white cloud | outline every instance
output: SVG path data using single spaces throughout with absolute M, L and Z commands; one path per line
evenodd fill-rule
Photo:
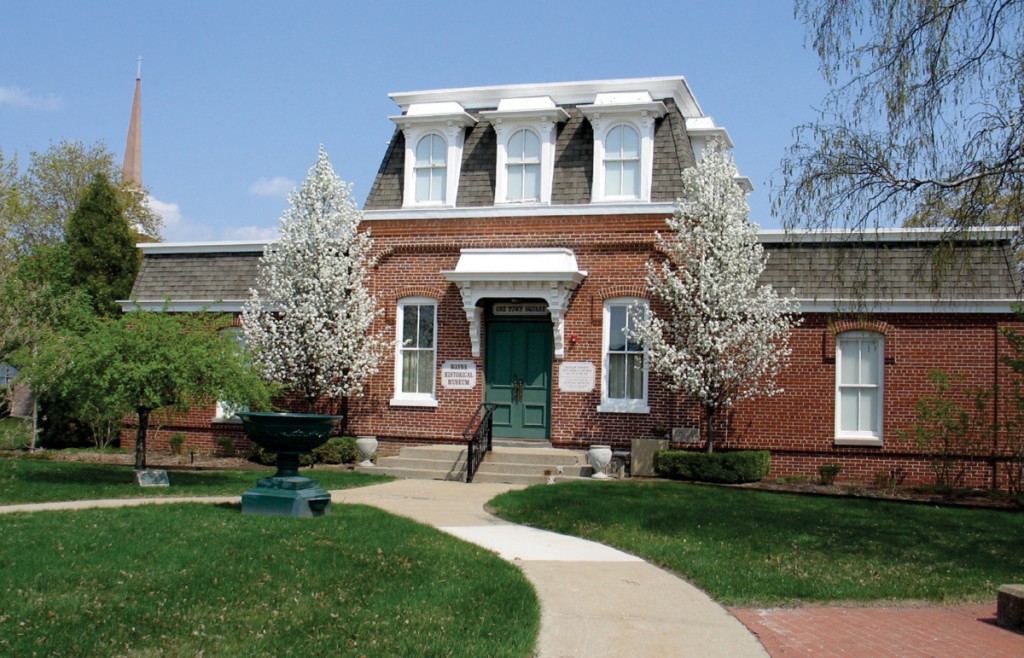
M 294 190 L 296 186 L 296 182 L 284 176 L 278 176 L 271 179 L 261 178 L 249 186 L 249 192 L 258 196 L 287 198 L 288 194 Z
M 151 196 L 147 196 L 147 203 L 152 211 L 162 218 L 164 226 L 168 227 L 176 225 L 180 223 L 182 219 L 182 215 L 179 205 L 175 203 L 168 203 L 160 201 Z
M 170 242 L 238 241 L 247 240 L 267 240 L 276 239 L 279 235 L 279 230 L 276 224 L 271 227 L 252 225 L 245 226 L 215 225 L 208 222 L 192 220 L 183 214 L 179 204 L 160 201 L 150 196 L 146 198 L 149 207 L 163 219 L 163 241 Z
M 14 108 L 24 108 L 39 109 L 51 111 L 59 109 L 62 104 L 61 98 L 53 94 L 48 94 L 44 96 L 34 95 L 30 91 L 15 87 L 0 86 L 0 105 L 8 105 Z

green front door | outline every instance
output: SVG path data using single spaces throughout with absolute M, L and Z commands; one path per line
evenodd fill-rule
M 486 402 L 496 405 L 493 417 L 493 436 L 501 438 L 536 439 L 549 439 L 552 348 L 552 326 L 550 321 L 538 322 L 534 321 L 522 322 L 490 320 L 487 326 L 486 340 L 485 389 Z

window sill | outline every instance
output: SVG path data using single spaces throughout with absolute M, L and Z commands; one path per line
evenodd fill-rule
M 619 401 L 603 401 L 597 408 L 598 413 L 621 413 L 646 414 L 650 412 L 650 409 L 646 402 L 640 401 L 621 402 Z
M 426 407 L 430 408 L 439 406 L 436 399 L 422 399 L 400 398 L 393 398 L 389 402 L 390 406 L 399 407 Z
M 854 446 L 877 447 L 881 447 L 883 443 L 881 438 L 871 437 L 835 437 L 834 441 L 834 445 L 839 446 Z
M 241 419 L 236 416 L 231 418 L 219 417 L 215 417 L 211 419 L 211 423 L 216 424 L 224 424 L 241 425 L 242 422 Z

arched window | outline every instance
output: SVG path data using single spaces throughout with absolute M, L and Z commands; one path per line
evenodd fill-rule
M 621 124 L 609 129 L 604 142 L 604 154 L 605 198 L 640 198 L 640 137 L 638 132 L 629 125 Z
M 507 172 L 507 201 L 519 201 L 540 200 L 541 154 L 541 148 L 540 141 L 536 134 L 529 130 L 523 129 L 514 133 L 508 141 L 506 166 Z
M 867 331 L 847 331 L 836 336 L 836 442 L 879 442 L 882 437 L 884 338 L 883 334 Z
M 447 143 L 440 135 L 432 133 L 422 137 L 416 145 L 414 170 L 415 182 L 415 199 L 417 203 L 430 202 L 445 203 L 447 172 Z

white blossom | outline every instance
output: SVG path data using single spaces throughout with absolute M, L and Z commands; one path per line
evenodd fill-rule
M 781 297 L 767 284 L 758 284 L 768 258 L 757 239 L 758 226 L 748 220 L 749 207 L 737 182 L 737 170 L 728 151 L 716 140 L 711 140 L 698 166 L 683 171 L 684 199 L 679 201 L 672 217 L 667 220 L 670 232 L 657 235 L 658 247 L 667 257 L 660 264 L 650 260 L 647 267 L 647 285 L 654 299 L 660 301 L 663 315 L 651 312 L 637 326 L 633 336 L 646 347 L 650 369 L 664 378 L 671 390 L 686 393 L 699 403 L 704 413 L 707 451 L 713 451 L 715 414 L 742 399 L 781 392 L 774 381 L 791 353 L 787 338 L 799 306 L 794 299 Z
M 372 326 L 380 311 L 366 287 L 372 241 L 368 231 L 358 231 L 362 215 L 350 197 L 350 187 L 337 177 L 322 146 L 317 161 L 298 191 L 289 195 L 289 207 L 281 217 L 280 239 L 264 248 L 257 283 L 243 309 L 242 320 L 246 342 L 270 380 L 277 381 L 302 396 L 310 407 L 324 397 L 345 397 L 362 392 L 365 380 L 377 371 L 380 359 L 389 344 L 382 334 L 372 334 Z

